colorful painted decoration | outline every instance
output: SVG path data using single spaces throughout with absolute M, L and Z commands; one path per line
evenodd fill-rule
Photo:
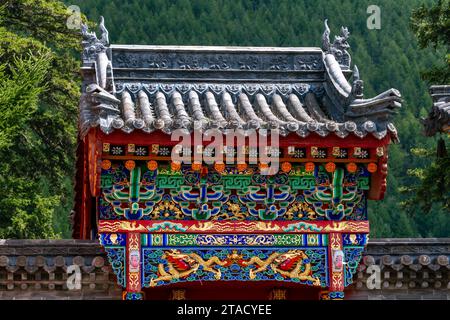
M 384 156 L 384 147 L 377 147 L 376 150 L 376 154 L 379 158 L 380 157 Z
M 319 287 L 327 285 L 327 271 L 326 248 L 301 248 L 288 250 L 279 248 L 275 249 L 189 249 L 182 250 L 174 249 L 164 250 L 166 249 L 143 248 L 143 287 L 151 287 L 185 281 L 212 281 L 216 280 L 227 281 L 266 281 L 270 280 L 294 282 Z
M 220 173 L 214 170 L 197 172 L 185 167 L 179 169 L 171 163 L 169 167 L 158 167 L 154 170 L 149 169 L 149 163 L 135 162 L 136 168 L 130 171 L 119 163 L 114 164 L 110 169 L 102 171 L 101 183 L 103 196 L 99 200 L 100 218 L 105 219 L 168 219 L 260 219 L 264 220 L 285 219 L 318 220 L 331 218 L 326 213 L 338 208 L 340 203 L 329 202 L 333 193 L 326 190 L 335 190 L 336 195 L 340 197 L 339 189 L 343 189 L 342 202 L 347 210 L 343 216 L 333 215 L 333 220 L 345 218 L 352 220 L 364 219 L 366 213 L 364 209 L 365 200 L 364 191 L 368 189 L 368 176 L 361 166 L 361 172 L 345 173 L 341 168 L 336 176 L 344 179 L 335 182 L 334 187 L 330 188 L 334 173 L 329 173 L 321 167 L 316 173 L 309 173 L 301 166 L 292 166 L 288 174 L 281 171 L 277 175 L 271 176 L 242 172 L 235 169 L 235 173 L 227 167 Z M 129 192 L 136 193 L 130 203 Z M 251 167 L 245 170 L 252 173 Z
M 144 298 L 144 296 L 142 292 L 129 292 L 125 291 L 123 294 L 123 300 L 143 300 Z
M 371 173 L 375 173 L 377 171 L 378 167 L 376 163 L 369 163 L 367 167 L 367 170 Z
M 152 211 L 156 203 L 160 201 L 162 197 L 162 190 L 156 188 L 155 181 L 156 174 L 152 174 L 152 170 L 142 174 L 142 167 L 135 167 L 135 161 L 130 166 L 130 161 L 126 161 L 127 170 L 132 167 L 128 176 L 120 167 L 109 171 L 113 172 L 111 177 L 118 183 L 113 183 L 108 187 L 103 188 L 103 197 L 99 205 L 104 207 L 99 210 L 105 212 L 104 205 L 108 202 L 111 209 L 108 213 L 128 219 L 140 219 L 144 216 L 148 216 Z
M 262 163 L 259 163 L 259 168 L 261 172 L 262 172 L 266 171 L 269 167 L 270 166 L 266 163 L 264 162 L 260 162 Z
M 109 160 L 102 162 L 101 183 L 101 196 L 99 200 L 100 219 L 114 223 L 121 221 L 124 233 L 115 229 L 100 234 L 100 242 L 104 245 L 110 262 L 121 286 L 129 288 L 124 299 L 142 299 L 142 288 L 192 281 L 285 281 L 324 288 L 334 287 L 327 296 L 334 295 L 338 300 L 344 287 L 351 283 L 367 238 L 358 225 L 367 219 L 365 192 L 369 189 L 370 175 L 368 166 L 349 163 L 344 166 L 333 163 L 324 164 L 283 162 L 278 173 L 274 175 L 261 174 L 261 166 L 251 166 L 244 164 L 233 166 L 217 163 L 211 167 L 198 163 L 185 165 L 175 162 L 128 160 Z M 215 228 L 218 221 L 255 221 L 261 233 L 232 233 L 229 227 Z M 342 235 L 335 233 L 333 239 L 338 235 L 340 244 L 329 253 L 328 248 L 331 244 L 329 234 L 342 230 L 353 230 Z M 350 229 L 335 225 L 312 225 L 313 221 L 354 223 Z M 201 225 L 188 227 L 176 221 L 200 221 Z M 134 223 L 137 221 L 162 221 L 147 227 Z M 269 224 L 277 221 L 293 221 L 288 225 L 281 227 Z
M 207 220 L 219 213 L 223 203 L 227 202 L 230 192 L 226 190 L 220 185 L 209 186 L 205 181 L 201 181 L 199 186 L 182 186 L 179 191 L 175 189 L 172 193 L 172 200 L 179 205 L 183 214 L 197 220 Z
M 359 190 L 355 184 L 352 185 L 350 179 L 350 184 L 344 185 L 344 170 L 341 168 L 337 168 L 333 175 L 331 185 L 325 176 L 322 184 L 310 190 L 305 190 L 304 195 L 307 202 L 313 205 L 315 210 L 320 216 L 324 216 L 330 220 L 340 220 L 347 216 L 351 215 L 357 204 L 363 200 L 364 196 L 363 192 Z
M 275 220 L 277 217 L 282 216 L 287 212 L 287 208 L 295 199 L 290 192 L 290 187 L 285 185 L 281 186 L 277 186 L 277 185 L 268 181 L 265 187 L 255 186 L 248 187 L 240 192 L 238 192 L 240 202 L 244 204 L 251 215 L 255 216 L 262 220 Z M 258 205 L 262 205 L 262 208 L 258 209 Z M 264 183 L 262 178 L 260 182 Z
M 126 287 L 126 246 L 116 247 L 104 246 L 107 256 L 108 260 L 117 278 L 117 282 L 121 287 Z

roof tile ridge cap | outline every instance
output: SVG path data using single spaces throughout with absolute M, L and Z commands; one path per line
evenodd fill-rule
M 319 47 L 280 47 L 272 46 L 274 47 L 266 46 L 218 46 L 210 45 L 212 46 L 204 45 L 152 45 L 130 44 L 110 44 L 109 47 L 113 49 L 152 51 L 162 50 L 167 51 L 210 51 L 225 52 L 229 51 L 256 53 L 260 52 L 263 53 L 267 52 L 267 51 L 276 53 L 277 52 L 319 52 L 323 50 Z
M 395 88 L 390 88 L 379 94 L 373 97 L 369 98 L 357 99 L 353 100 L 351 104 L 353 105 L 365 104 L 374 103 L 384 100 L 382 99 L 397 100 L 402 103 L 402 96 L 399 90 Z
M 439 84 L 437 85 L 431 85 L 429 88 L 430 91 L 436 89 L 448 89 L 450 93 L 450 84 Z
M 339 95 L 343 96 L 342 103 L 346 104 L 355 98 L 354 94 L 358 95 L 362 95 L 362 92 L 354 92 L 354 90 L 360 90 L 362 85 L 362 81 L 357 81 L 352 84 L 349 83 L 343 73 L 343 70 L 350 71 L 351 61 L 351 56 L 347 50 L 350 48 L 348 41 L 350 34 L 347 27 L 341 27 L 339 35 L 335 35 L 333 43 L 330 40 L 331 31 L 328 25 L 328 19 L 324 19 L 324 31 L 322 35 L 323 62 L 325 67 L 326 75 L 326 81 L 331 83 L 331 87 L 335 89 Z M 354 75 L 354 81 L 355 79 L 355 72 L 359 74 L 355 66 Z
M 345 98 L 349 98 L 351 94 L 352 88 L 350 84 L 346 79 L 344 75 L 340 66 L 334 56 L 330 53 L 323 53 L 323 60 L 326 72 L 328 76 L 327 78 L 330 80 L 333 87 L 337 90 L 339 94 Z

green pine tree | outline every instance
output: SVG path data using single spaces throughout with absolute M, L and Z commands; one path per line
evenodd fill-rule
M 74 54 L 80 50 L 81 37 L 78 30 L 69 29 L 66 24 L 70 13 L 62 2 L 37 0 L 8 0 L 1 3 L 0 10 L 0 108 L 0 181 L 2 187 L 2 196 L 0 200 L 0 238 L 49 238 L 61 236 L 70 237 L 69 214 L 73 204 L 72 179 L 74 172 L 74 154 L 76 137 L 77 103 L 79 96 L 79 59 Z

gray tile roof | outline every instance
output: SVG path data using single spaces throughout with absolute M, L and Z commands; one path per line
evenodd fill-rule
M 323 48 L 226 47 L 109 45 L 108 34 L 102 20 L 100 27 L 103 35 L 98 39 L 95 33 L 83 28 L 83 90 L 80 105 L 80 132 L 84 136 L 91 127 L 98 126 L 106 134 L 118 129 L 128 133 L 138 129 L 148 133 L 157 130 L 169 133 L 176 129 L 194 130 L 214 128 L 224 131 L 228 129 L 279 129 L 282 136 L 294 132 L 303 138 L 314 132 L 320 136 L 334 135 L 343 138 L 351 134 L 361 137 L 372 135 L 380 140 L 388 134 L 397 141 L 397 132 L 390 118 L 401 105 L 401 94 L 393 88 L 375 97 L 363 99 L 363 81 L 359 79 L 359 72 L 356 66 L 350 71 L 350 56 L 346 50 L 349 32 L 342 28 L 343 35 L 329 44 L 329 28 L 324 32 Z
M 432 97 L 433 101 L 433 105 L 431 110 L 427 118 L 421 120 L 424 126 L 426 136 L 433 136 L 439 132 L 449 132 L 450 128 L 450 85 L 435 85 L 430 87 L 430 93 Z

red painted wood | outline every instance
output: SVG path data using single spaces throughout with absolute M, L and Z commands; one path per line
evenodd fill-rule
M 346 138 L 341 138 L 331 134 L 326 137 L 322 137 L 315 133 L 312 133 L 304 139 L 295 133 L 291 133 L 285 137 L 280 137 L 280 147 L 294 146 L 303 147 L 309 146 L 330 147 L 335 146 L 345 148 L 357 146 L 365 148 L 375 148 L 381 146 L 385 146 L 389 144 L 391 139 L 388 135 L 380 140 L 377 139 L 370 134 L 363 138 L 360 138 L 350 133 Z M 132 143 L 140 145 L 162 144 L 170 146 L 178 144 L 181 140 L 171 141 L 171 136 L 161 131 L 156 131 L 151 133 L 147 133 L 140 131 L 134 131 L 131 133 L 127 133 L 117 130 L 109 134 L 98 131 L 98 139 L 103 142 L 115 144 L 125 144 Z M 212 141 L 202 141 L 204 146 L 209 145 Z M 191 134 L 191 143 L 194 144 L 194 139 Z M 270 144 L 270 134 L 267 140 L 269 146 Z M 225 135 L 223 139 L 224 143 L 226 140 Z
M 378 163 L 378 168 L 376 173 L 372 174 L 371 179 L 371 184 L 370 189 L 368 193 L 368 200 L 383 200 L 385 192 L 387 188 L 387 182 L 388 160 L 388 156 L 387 154 L 384 156 L 379 158 Z M 387 152 L 387 145 L 386 147 L 386 154 Z
M 274 289 L 286 289 L 286 300 L 318 300 L 319 294 L 322 288 L 301 285 L 293 283 L 274 281 L 256 281 L 252 282 L 232 281 L 197 281 L 193 282 L 187 282 L 180 284 L 174 284 L 152 288 L 147 288 L 143 289 L 146 300 L 168 300 L 172 298 L 172 290 L 182 289 L 185 290 L 185 296 L 187 300 L 267 300 L 271 299 L 271 291 Z
M 77 152 L 76 172 L 75 195 L 74 213 L 73 220 L 73 238 L 78 239 L 90 239 L 90 234 L 91 198 L 89 173 L 88 148 L 87 137 L 83 140 L 79 139 L 78 143 Z
M 336 271 L 332 269 L 334 264 L 333 259 L 333 250 L 343 250 L 343 244 L 342 235 L 338 233 L 332 233 L 329 235 L 328 254 L 328 260 L 329 266 L 328 270 L 330 275 L 330 282 L 329 291 L 344 291 L 344 281 L 345 277 L 344 272 L 345 268 L 342 268 L 342 271 Z
M 269 228 L 265 229 L 260 228 L 261 221 L 208 221 L 186 220 L 145 220 L 133 221 L 107 220 L 99 220 L 98 231 L 103 233 L 124 232 L 155 233 L 198 233 L 202 234 L 209 233 L 223 233 L 221 234 L 234 233 L 250 234 L 259 233 L 269 234 L 304 233 L 328 233 L 332 232 L 339 233 L 369 233 L 369 221 L 288 221 L 267 221 Z M 299 230 L 287 231 L 283 230 L 286 226 L 298 224 L 305 224 L 306 227 Z M 167 223 L 172 223 L 177 225 L 182 230 L 168 229 L 161 229 L 157 228 Z M 206 228 L 206 224 L 211 224 L 212 228 Z
M 81 239 L 82 234 L 81 229 L 82 224 L 81 221 L 81 217 L 83 216 L 86 197 L 85 196 L 86 179 L 85 164 L 85 145 L 83 141 L 78 137 L 78 141 L 76 153 L 76 165 L 75 188 L 74 211 L 72 231 L 72 237 L 76 239 Z

